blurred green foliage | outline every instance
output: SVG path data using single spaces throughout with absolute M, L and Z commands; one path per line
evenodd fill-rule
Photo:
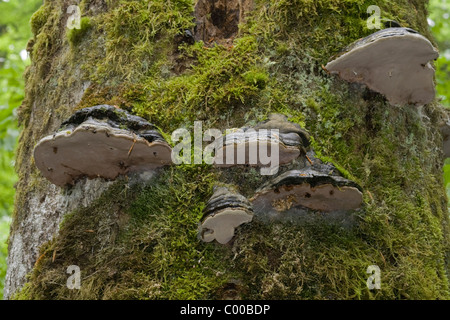
M 16 119 L 15 111 L 23 99 L 23 80 L 22 75 L 29 61 L 25 50 L 27 42 L 31 35 L 29 20 L 32 14 L 42 4 L 42 0 L 0 0 L 0 300 L 3 296 L 3 283 L 6 270 L 7 242 L 10 220 L 10 216 L 13 209 L 15 191 L 13 186 L 17 178 L 14 169 L 14 152 L 19 132 Z
M 429 9 L 429 16 L 428 21 L 438 45 L 440 52 L 440 56 L 436 64 L 436 68 L 437 88 L 438 96 L 442 99 L 441 103 L 450 109 L 450 32 L 450 0 L 430 0 Z
M 438 45 L 440 52 L 440 56 L 436 63 L 436 70 L 437 92 L 438 96 L 443 100 L 441 102 L 445 107 L 450 108 L 450 0 L 430 0 L 429 11 L 429 17 L 428 21 Z M 450 198 L 450 159 L 447 159 L 444 166 L 444 179 L 449 200 Z

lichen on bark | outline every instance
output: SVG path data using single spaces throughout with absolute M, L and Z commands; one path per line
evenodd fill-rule
M 164 1 L 86 1 L 81 2 L 82 15 L 90 25 L 74 38 L 65 27 L 67 1 L 46 1 L 31 21 L 35 35 L 29 46 L 32 53 L 32 64 L 26 74 L 26 98 L 20 112 L 23 129 L 16 161 L 19 178 L 16 207 L 10 242 L 10 253 L 24 250 L 20 257 L 10 254 L 6 297 L 38 299 L 84 298 L 103 299 L 191 299 L 238 298 L 269 299 L 398 299 L 449 298 L 449 233 L 447 205 L 442 178 L 442 139 L 436 125 L 442 117 L 438 103 L 434 102 L 419 110 L 412 106 L 392 107 L 382 96 L 357 85 L 349 84 L 328 75 L 321 67 L 329 58 L 354 41 L 371 33 L 366 27 L 366 10 L 372 1 L 359 0 L 281 1 L 256 0 L 239 28 L 236 38 L 220 44 L 184 41 L 185 30 L 194 30 L 195 0 Z M 96 190 L 96 197 L 75 210 L 81 199 L 70 189 L 57 189 L 42 178 L 35 167 L 31 155 L 37 140 L 54 131 L 76 110 L 97 104 L 118 105 L 156 123 L 166 136 L 180 126 L 191 128 L 194 120 L 204 120 L 204 126 L 222 129 L 256 124 L 273 112 L 283 113 L 310 132 L 314 149 L 321 159 L 332 162 L 345 176 L 357 182 L 364 189 L 364 206 L 355 225 L 349 228 L 319 220 L 304 224 L 292 224 L 279 221 L 269 224 L 257 220 L 236 229 L 234 240 L 226 246 L 200 242 L 197 237 L 198 223 L 213 186 L 219 180 L 238 185 L 241 193 L 248 196 L 267 180 L 250 167 L 222 171 L 206 166 L 183 165 L 162 170 L 145 184 L 132 177 L 114 183 L 97 180 L 90 182 L 81 181 L 79 186 L 86 195 Z M 426 22 L 426 1 L 418 0 L 379 1 L 383 17 L 395 20 L 431 38 Z M 81 291 L 71 291 L 65 287 L 67 266 L 80 265 L 83 274 Z M 366 268 L 377 264 L 382 270 L 382 290 L 370 291 L 366 286 Z M 43 235 L 37 239 L 30 237 L 34 218 L 41 216 Z M 46 202 L 58 204 L 59 211 L 43 210 L 37 199 L 44 197 Z M 31 239 L 28 247 L 20 243 L 19 238 Z

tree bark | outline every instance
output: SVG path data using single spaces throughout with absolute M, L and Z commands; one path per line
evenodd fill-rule
M 31 21 L 34 37 L 28 45 L 33 63 L 26 72 L 26 97 L 19 113 L 22 129 L 16 161 L 18 175 L 16 208 L 11 229 L 5 298 L 34 299 L 224 299 L 355 299 L 359 298 L 396 299 L 449 298 L 449 237 L 447 205 L 442 176 L 442 138 L 436 125 L 444 118 L 437 101 L 421 108 L 411 105 L 391 106 L 383 96 L 360 85 L 347 83 L 326 73 L 321 67 L 332 56 L 354 41 L 373 32 L 366 27 L 368 2 L 348 0 L 314 1 L 252 1 L 224 0 L 195 2 L 188 0 L 122 1 L 84 0 L 79 3 L 82 15 L 80 30 L 67 28 L 69 1 L 45 1 Z M 252 222 L 237 228 L 233 240 L 225 245 L 201 242 L 197 236 L 202 211 L 218 182 L 235 185 L 249 199 L 267 179 L 251 168 L 216 169 L 206 165 L 183 165 L 164 168 L 147 180 L 132 176 L 110 181 L 99 179 L 78 181 L 74 186 L 61 188 L 44 179 L 33 163 L 33 148 L 40 139 L 57 131 L 60 125 L 78 109 L 99 104 L 116 105 L 145 118 L 159 127 L 168 138 L 175 129 L 182 127 L 193 130 L 193 121 L 203 121 L 203 127 L 224 129 L 255 124 L 274 112 L 284 114 L 310 132 L 313 148 L 320 160 L 332 162 L 344 176 L 358 183 L 364 191 L 364 205 L 353 216 L 351 224 L 329 221 L 318 212 L 310 212 L 311 219 L 299 222 L 259 220 L 256 215 Z M 380 2 L 382 17 L 396 20 L 404 26 L 414 28 L 431 40 L 426 21 L 426 0 L 397 0 Z M 67 267 L 80 266 L 82 286 L 78 289 L 67 288 Z M 381 290 L 369 290 L 367 268 L 374 265 L 381 269 Z M 295 162 L 281 170 L 295 169 Z

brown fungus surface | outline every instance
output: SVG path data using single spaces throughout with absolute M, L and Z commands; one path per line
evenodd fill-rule
M 230 167 L 240 165 L 247 165 L 259 167 L 263 167 L 268 165 L 262 157 L 273 157 L 274 152 L 279 152 L 279 163 L 284 164 L 289 163 L 295 159 L 300 155 L 300 150 L 301 142 L 299 138 L 287 136 L 288 143 L 285 143 L 281 134 L 277 134 L 269 130 L 263 130 L 259 131 L 253 130 L 249 130 L 243 131 L 239 130 L 228 134 L 224 136 L 222 144 L 216 148 L 218 151 L 214 159 L 214 164 L 219 167 Z
M 111 106 L 103 105 L 80 110 L 63 124 L 59 132 L 45 137 L 39 141 L 34 150 L 34 157 L 36 165 L 46 179 L 59 186 L 73 184 L 82 177 L 87 177 L 91 179 L 100 177 L 111 180 L 128 173 L 152 170 L 171 163 L 171 149 L 158 132 L 154 130 L 152 125 L 141 118 L 130 115 L 124 111 Z
M 309 133 L 298 124 L 287 120 L 287 116 L 280 114 L 274 113 L 269 115 L 268 120 L 262 122 L 257 124 L 254 129 L 257 130 L 266 129 L 268 130 L 275 129 L 279 130 L 280 134 L 282 137 L 285 143 L 289 141 L 289 137 L 292 137 L 295 133 L 301 140 L 302 146 L 306 148 L 310 146 L 310 137 Z M 295 138 L 296 140 L 299 138 Z
M 255 196 L 250 200 L 256 213 L 260 212 L 273 211 L 281 212 L 286 211 L 293 207 L 301 206 L 313 210 L 328 212 L 354 210 L 359 208 L 362 203 L 362 193 L 357 185 L 353 182 L 344 178 L 315 170 L 311 168 L 306 168 L 301 170 L 293 170 L 286 172 L 269 182 L 256 192 Z

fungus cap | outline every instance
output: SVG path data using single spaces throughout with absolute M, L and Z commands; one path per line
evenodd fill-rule
M 280 133 L 280 136 L 286 135 L 292 137 L 295 133 L 299 138 L 303 147 L 308 147 L 310 144 L 310 137 L 307 131 L 302 128 L 299 124 L 289 121 L 285 115 L 281 114 L 274 113 L 269 115 L 268 120 L 267 120 L 256 125 L 254 129 L 256 130 L 267 129 L 267 130 L 274 129 L 278 129 Z M 283 139 L 284 143 L 287 144 L 285 140 Z
M 387 28 L 379 31 L 354 43 L 342 53 L 328 63 L 325 67 L 331 74 L 337 74 L 346 81 L 362 83 L 371 89 L 384 95 L 392 105 L 407 104 L 423 105 L 431 102 L 436 94 L 433 80 L 434 70 L 429 61 L 437 59 L 439 55 L 438 51 L 429 40 L 412 29 L 406 28 Z
M 328 212 L 335 211 L 345 211 L 358 209 L 362 203 L 362 194 L 358 186 L 354 182 L 338 176 L 333 176 L 308 168 L 300 170 L 291 170 L 277 177 L 258 190 L 253 198 L 250 200 L 253 206 L 255 212 L 273 211 L 274 210 L 280 212 L 288 210 L 292 207 L 299 206 L 305 207 L 310 209 Z
M 73 122 L 66 122 L 59 132 L 45 137 L 39 141 L 34 150 L 35 163 L 38 168 L 47 179 L 58 186 L 73 184 L 80 178 L 87 177 L 91 179 L 99 177 L 112 180 L 123 174 L 151 170 L 171 163 L 171 148 L 158 133 L 150 128 L 151 125 L 141 118 L 131 118 L 142 122 L 142 135 L 137 128 L 131 130 L 124 125 L 108 118 L 96 119 L 90 116 L 81 123 Z
M 273 152 L 278 152 L 278 156 L 279 164 L 285 164 L 290 162 L 299 157 L 301 144 L 300 139 L 296 134 L 277 134 L 270 130 L 257 130 L 250 129 L 245 131 L 233 132 L 224 136 L 223 139 L 217 147 L 218 151 L 214 159 L 214 164 L 219 167 L 229 167 L 239 165 L 246 165 L 264 167 L 268 163 L 263 163 L 261 154 L 262 150 L 267 150 L 264 156 L 273 157 Z M 286 138 L 286 144 L 284 140 Z

